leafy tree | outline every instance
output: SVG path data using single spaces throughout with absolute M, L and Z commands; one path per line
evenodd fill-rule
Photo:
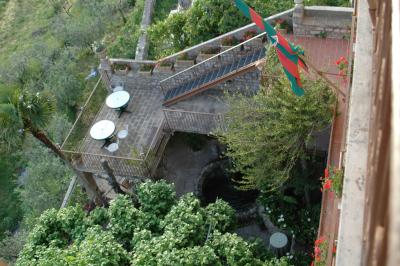
M 138 201 L 144 204 L 134 207 L 131 199 L 126 196 L 119 196 L 111 202 L 109 209 L 100 208 L 90 213 L 86 214 L 77 207 L 69 207 L 58 211 L 54 209 L 45 211 L 37 222 L 17 260 L 17 265 L 73 265 L 172 265 L 263 265 L 263 261 L 255 256 L 254 247 L 235 234 L 225 232 L 226 224 L 232 224 L 228 217 L 233 218 L 229 214 L 233 211 L 226 203 L 218 202 L 207 210 L 201 207 L 198 199 L 190 194 L 186 195 L 179 200 L 175 202 L 175 194 L 170 195 L 172 187 L 165 182 L 158 182 L 154 183 L 146 182 L 138 186 Z M 163 226 L 160 232 L 146 228 L 146 224 L 140 221 L 143 214 L 154 212 L 153 217 L 157 218 Z M 211 220 L 211 216 L 222 217 L 216 219 L 216 226 L 207 239 L 206 228 L 210 228 L 206 222 Z M 151 208 L 148 204 L 159 198 L 172 203 L 161 207 Z M 130 246 L 125 243 L 130 236 L 132 241 Z M 279 262 L 273 265 L 287 265 Z
M 77 58 L 72 52 L 68 50 L 64 50 L 60 55 L 58 59 L 54 61 L 52 65 L 49 67 L 48 72 L 44 84 L 44 89 L 48 90 L 55 96 L 57 103 L 57 109 L 63 113 L 67 113 L 68 109 L 76 106 L 77 102 L 82 94 L 84 87 L 83 79 L 76 73 L 77 71 L 76 66 L 77 62 Z
M 0 159 L 0 203 L 1 201 L 0 210 L 0 241 L 5 235 L 5 231 L 13 231 L 17 228 L 18 222 L 22 218 L 21 206 L 20 208 L 21 201 L 18 194 L 15 190 L 16 186 L 16 182 L 14 174 L 14 168 L 8 158 L 1 156 Z
M 334 95 L 326 84 L 320 80 L 305 79 L 303 83 L 306 92 L 304 96 L 298 97 L 291 91 L 289 83 L 285 76 L 274 51 L 271 48 L 264 69 L 262 80 L 263 87 L 258 94 L 252 97 L 245 97 L 238 95 L 226 97 L 231 108 L 227 115 L 228 123 L 228 131 L 220 136 L 221 140 L 228 145 L 227 155 L 234 159 L 235 170 L 244 174 L 243 179 L 240 184 L 244 189 L 259 188 L 264 190 L 275 189 L 283 184 L 290 176 L 290 171 L 298 160 L 306 156 L 307 145 L 312 138 L 312 133 L 320 131 L 328 127 L 334 114 Z
M 17 90 L 12 93 L 8 91 L 0 91 L 0 93 L 3 93 L 3 97 L 0 96 L 0 145 L 6 148 L 10 149 L 22 141 L 25 131 L 29 133 L 48 148 L 72 170 L 81 179 L 89 193 L 102 200 L 102 198 L 97 189 L 88 183 L 82 173 L 76 170 L 60 150 L 60 148 L 53 143 L 47 134 L 43 129 L 47 126 L 54 112 L 54 99 L 47 93 L 42 93 L 38 92 L 34 94 L 25 90 Z
M 134 58 L 135 56 L 137 42 L 139 38 L 140 32 L 140 25 L 143 13 L 145 0 L 137 0 L 135 3 L 135 7 L 133 11 L 129 16 L 125 24 L 120 30 L 119 34 L 111 41 L 109 46 L 107 49 L 108 55 L 112 57 L 125 58 Z

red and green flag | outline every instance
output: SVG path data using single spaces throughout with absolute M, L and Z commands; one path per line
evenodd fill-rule
M 271 43 L 275 48 L 278 55 L 279 60 L 284 68 L 284 71 L 289 80 L 291 84 L 291 88 L 296 95 L 300 96 L 304 95 L 304 91 L 302 87 L 298 66 L 300 66 L 307 71 L 307 67 L 305 63 L 298 55 L 303 52 L 299 48 L 294 46 L 281 35 L 279 31 L 277 31 L 257 13 L 253 9 L 248 6 L 241 0 L 235 0 L 236 5 L 244 15 L 252 20 L 257 26 L 261 30 L 266 32 L 269 39 Z

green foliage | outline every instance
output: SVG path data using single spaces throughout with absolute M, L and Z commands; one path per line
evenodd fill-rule
M 206 232 L 206 225 L 205 227 L 206 219 L 204 210 L 200 205 L 200 201 L 191 194 L 187 194 L 180 199 L 176 205 L 172 207 L 171 211 L 165 216 L 163 223 L 165 232 L 169 233 L 174 234 L 176 246 L 181 247 L 198 245 L 205 240 Z
M 213 236 L 212 240 L 210 241 L 209 245 L 214 248 L 215 252 L 220 259 L 223 265 L 263 265 L 261 261 L 254 257 L 251 248 L 250 244 L 245 241 L 241 238 L 235 234 L 228 233 L 222 234 L 216 232 Z
M 338 6 L 347 7 L 351 6 L 351 5 L 350 1 L 346 0 L 305 0 L 304 3 L 305 5 L 309 6 L 313 5 L 320 6 Z
M 71 255 L 67 257 L 68 261 L 68 265 L 129 265 L 128 253 L 122 246 L 122 245 L 118 243 L 110 232 L 104 231 L 98 227 L 94 227 L 87 230 L 85 239 L 80 243 L 76 245 L 71 248 L 71 253 L 77 255 L 73 260 Z
M 144 204 L 135 208 L 128 196 L 119 196 L 111 202 L 109 209 L 99 208 L 86 215 L 79 207 L 70 207 L 57 211 L 53 209 L 45 211 L 30 234 L 29 238 L 18 258 L 17 265 L 65 265 L 172 265 L 263 265 L 261 260 L 256 256 L 255 245 L 248 243 L 235 234 L 225 232 L 233 223 L 233 210 L 224 201 L 218 201 L 206 208 L 202 208 L 198 199 L 189 193 L 176 202 L 174 193 L 171 193 L 172 186 L 164 182 L 153 183 L 147 182 L 140 185 L 138 189 L 143 198 L 139 200 Z M 155 230 L 142 222 L 143 215 L 150 215 L 157 218 L 163 226 Z M 159 195 L 151 196 L 151 192 L 161 192 L 161 196 L 171 203 L 153 208 L 149 204 Z M 216 224 L 215 229 L 207 233 L 211 220 Z M 130 238 L 130 246 L 125 242 Z
M 25 170 L 21 180 L 22 186 L 20 190 L 21 199 L 24 201 L 22 205 L 25 215 L 25 223 L 29 225 L 35 223 L 34 219 L 38 217 L 44 210 L 51 208 L 59 208 L 63 199 L 66 190 L 73 174 L 69 168 L 67 167 L 46 148 L 44 147 L 32 138 L 27 138 L 25 141 L 25 149 L 21 157 L 27 161 Z
M 20 206 L 21 202 L 18 194 L 15 190 L 16 186 L 16 182 L 14 174 L 14 167 L 9 160 L 9 159 L 2 155 L 0 158 L 0 203 L 0 241 L 5 235 L 5 231 L 13 231 L 17 228 L 18 222 L 21 218 L 22 214 Z
M 130 14 L 126 23 L 121 29 L 119 33 L 114 40 L 113 39 L 107 49 L 109 57 L 122 58 L 134 58 L 135 56 L 137 42 L 140 34 L 140 25 L 143 13 L 144 7 L 144 0 L 136 0 L 134 11 Z
M 207 223 L 211 225 L 214 229 L 220 231 L 220 232 L 224 232 L 228 231 L 233 228 L 234 224 L 233 223 L 235 214 L 235 210 L 226 202 L 220 199 L 218 199 L 213 203 L 209 204 L 205 209 L 206 214 L 208 218 L 208 219 Z
M 13 234 L 9 233 L 7 233 L 5 238 L 1 240 L 0 241 L 0 258 L 4 258 L 5 260 L 9 262 L 13 262 L 17 259 L 18 255 L 22 249 L 26 242 L 27 236 L 28 236 L 28 232 L 24 230 L 19 229 L 18 231 Z
M 133 232 L 137 225 L 139 215 L 139 211 L 132 206 L 132 201 L 126 196 L 119 195 L 116 199 L 111 202 L 109 209 L 110 220 L 109 227 L 111 232 L 117 240 L 124 245 L 127 246 L 130 242 L 133 236 Z
M 289 83 L 283 72 L 281 65 L 277 61 L 277 56 L 271 48 L 264 69 L 262 82 L 264 86 L 259 93 L 252 97 L 244 97 L 240 95 L 226 96 L 231 108 L 227 115 L 228 122 L 228 130 L 219 139 L 228 145 L 227 155 L 234 158 L 235 170 L 244 174 L 241 184 L 242 188 L 247 189 L 255 188 L 265 190 L 275 189 L 282 185 L 290 176 L 290 171 L 298 160 L 306 156 L 306 145 L 311 141 L 313 132 L 318 132 L 329 126 L 334 113 L 333 106 L 335 98 L 328 85 L 319 80 L 304 80 L 303 84 L 306 92 L 304 96 L 298 97 L 291 91 Z
M 139 203 L 142 211 L 154 214 L 158 217 L 163 217 L 170 211 L 171 207 L 175 204 L 176 200 L 176 194 L 174 188 L 172 184 L 168 184 L 165 180 L 158 181 L 160 182 L 155 183 L 148 181 L 144 183 L 140 184 L 137 190 L 137 195 Z
M 175 9 L 177 6 L 177 1 L 173 0 L 156 0 L 156 1 L 152 18 L 153 22 L 161 21 L 167 18 L 171 10 Z

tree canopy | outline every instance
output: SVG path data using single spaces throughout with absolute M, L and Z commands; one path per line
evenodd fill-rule
M 234 211 L 226 202 L 219 200 L 205 208 L 200 206 L 200 201 L 190 193 L 177 200 L 173 186 L 163 181 L 157 182 L 145 182 L 138 186 L 137 201 L 136 205 L 128 196 L 119 196 L 112 201 L 109 208 L 97 208 L 89 214 L 85 213 L 80 207 L 70 207 L 59 210 L 52 209 L 45 211 L 38 220 L 17 260 L 17 265 L 154 265 L 263 265 L 270 262 L 261 260 L 255 251 L 255 244 L 249 243 L 235 234 L 227 232 L 234 224 Z M 274 265 L 289 265 L 285 257 Z
M 233 158 L 236 171 L 244 174 L 241 186 L 246 189 L 256 188 L 265 190 L 274 189 L 282 185 L 290 176 L 290 171 L 298 160 L 306 156 L 307 144 L 311 142 L 313 133 L 323 130 L 329 126 L 334 114 L 334 107 L 335 97 L 328 85 L 320 80 L 304 79 L 303 84 L 306 92 L 304 96 L 298 97 L 291 91 L 289 83 L 283 72 L 274 50 L 270 48 L 262 76 L 262 86 L 258 93 L 252 97 L 242 97 L 241 95 L 227 96 L 230 107 L 227 117 L 228 123 L 228 130 L 219 137 L 228 147 L 227 155 Z

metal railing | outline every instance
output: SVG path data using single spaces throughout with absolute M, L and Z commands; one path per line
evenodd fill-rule
M 100 78 L 90 93 L 68 134 L 61 146 L 61 150 L 74 165 L 78 169 L 85 172 L 100 173 L 104 172 L 101 162 L 102 159 L 105 159 L 116 175 L 128 177 L 151 177 L 153 170 L 157 165 L 160 160 L 153 155 L 162 155 L 158 152 L 160 143 L 163 138 L 162 135 L 167 124 L 163 118 L 149 146 L 145 147 L 144 154 L 128 154 L 121 156 L 117 156 L 104 153 L 100 150 L 94 150 L 86 144 L 90 141 L 89 130 L 93 123 L 100 116 L 100 111 L 103 107 L 105 98 L 108 92 L 102 83 Z
M 187 111 L 183 110 L 163 109 L 164 115 L 169 128 L 174 131 L 203 134 L 214 134 L 226 131 L 226 123 L 223 114 L 208 113 L 200 112 Z
M 214 68 L 229 64 L 237 60 L 239 56 L 243 56 L 249 53 L 254 52 L 254 48 L 258 49 L 263 47 L 261 38 L 267 33 L 263 32 L 247 40 L 224 51 L 214 55 L 194 65 L 164 79 L 160 81 L 160 87 L 165 96 L 169 90 L 186 82 L 189 80 L 199 76 L 200 75 L 208 72 Z
M 79 170 L 87 172 L 96 173 L 100 173 L 104 172 L 101 162 L 102 159 L 105 159 L 113 170 L 116 175 L 128 177 L 149 177 L 149 169 L 147 163 L 145 159 L 141 159 L 109 155 L 101 154 L 95 154 L 89 153 L 64 150 L 64 154 L 69 157 L 75 167 Z

